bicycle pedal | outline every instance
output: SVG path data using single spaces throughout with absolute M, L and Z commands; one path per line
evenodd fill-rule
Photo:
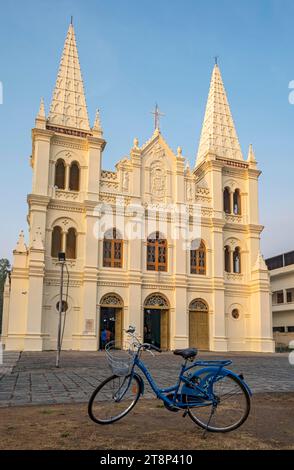
M 184 418 L 187 416 L 188 412 L 189 411 L 184 411 L 183 415 L 181 416 Z

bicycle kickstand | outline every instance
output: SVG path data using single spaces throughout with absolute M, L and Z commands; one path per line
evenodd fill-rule
M 210 416 L 206 426 L 206 428 L 203 433 L 202 438 L 203 439 L 207 438 L 206 437 L 207 431 L 208 433 L 208 428 L 210 424 L 212 417 L 216 409 L 216 406 L 214 405 L 213 404 Z

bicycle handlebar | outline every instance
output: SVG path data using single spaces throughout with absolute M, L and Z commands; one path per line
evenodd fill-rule
M 136 329 L 134 326 L 130 325 L 128 329 L 124 330 L 128 334 L 137 341 L 137 346 L 141 349 L 149 350 L 151 352 L 152 349 L 156 351 L 157 352 L 161 353 L 162 351 L 161 349 L 154 345 L 149 343 L 140 343 L 139 339 L 135 336 L 135 333 Z
M 157 352 L 161 353 L 162 351 L 161 349 L 156 346 L 152 344 L 147 343 L 143 343 L 142 346 L 144 349 L 149 350 L 147 349 L 151 350 L 152 349 L 156 351 Z

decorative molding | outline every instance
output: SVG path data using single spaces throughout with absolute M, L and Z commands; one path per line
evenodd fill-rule
M 115 172 L 106 170 L 102 170 L 101 173 L 101 179 L 108 180 L 117 181 L 118 179 L 118 174 Z
M 156 290 L 160 289 L 161 290 L 166 290 L 173 291 L 174 289 L 174 284 L 162 284 L 162 282 L 161 281 L 156 284 L 148 284 L 143 281 L 142 286 L 145 289 Z
M 195 200 L 196 202 L 211 203 L 212 198 L 203 195 L 199 196 L 201 195 L 195 195 Z
M 241 282 L 243 281 L 244 275 L 241 273 L 225 273 L 225 276 L 226 280 L 230 281 L 234 281 Z
M 131 201 L 131 197 L 129 196 L 127 197 L 120 194 L 116 194 L 104 192 L 100 192 L 99 195 L 99 202 L 106 202 L 111 204 L 115 204 L 118 196 L 122 197 L 124 201 L 124 206 L 125 206 L 129 205 Z
M 116 282 L 106 281 L 98 281 L 97 284 L 98 286 L 111 287 L 123 288 L 127 288 L 129 287 L 129 283 Z M 100 275 L 102 274 L 101 272 Z
M 225 164 L 225 165 L 237 168 L 247 169 L 248 167 L 248 163 L 238 161 L 234 160 L 225 159 L 220 157 L 216 157 L 216 160 Z
M 150 169 L 150 180 L 151 198 L 152 202 L 162 202 L 166 195 L 167 182 L 166 171 L 163 164 L 163 159 L 165 155 L 164 149 L 160 148 L 155 148 L 152 154 L 156 160 L 151 164 Z
M 144 303 L 144 307 L 147 308 L 149 307 L 154 308 L 169 308 L 169 306 L 168 302 L 162 295 L 158 294 L 151 294 L 145 299 Z
M 55 198 L 57 199 L 72 200 L 76 201 L 75 200 L 79 199 L 79 192 L 68 191 L 57 189 L 55 191 Z
M 63 205 L 55 204 L 53 202 L 48 205 L 48 209 L 55 210 L 59 210 L 57 211 L 63 210 L 69 212 L 75 212 L 82 213 L 84 212 L 84 208 L 83 207 L 73 206 L 68 205 L 68 206 Z
M 213 216 L 213 212 L 214 212 L 212 208 L 201 208 L 201 215 L 204 217 L 211 217 Z
M 100 185 L 100 189 L 105 191 L 110 190 L 110 192 L 112 191 L 119 190 L 119 183 L 115 181 L 107 181 L 101 180 Z
M 58 279 L 50 279 L 46 278 L 44 282 L 45 286 L 60 286 L 60 280 Z M 83 284 L 84 283 L 80 281 L 70 280 L 69 283 L 69 287 L 81 287 Z
M 206 196 L 210 194 L 210 192 L 209 188 L 200 186 L 196 186 L 196 194 L 199 195 L 206 195 Z
M 198 298 L 193 300 L 192 300 L 189 305 L 189 311 L 204 312 L 208 312 L 209 311 L 208 306 L 204 300 Z
M 243 217 L 241 215 L 229 214 L 225 214 L 225 218 L 226 222 L 231 223 L 242 223 L 243 221 Z
M 121 298 L 116 294 L 105 294 L 100 301 L 100 306 L 105 306 L 109 307 L 110 306 L 119 307 L 123 307 L 123 302 Z
M 55 137 L 54 137 L 52 141 L 52 144 L 59 146 L 68 148 L 76 150 L 81 150 L 86 151 L 87 149 L 87 143 L 84 141 L 79 142 L 75 142 L 67 140 L 62 140 L 61 138 Z
M 74 129 L 61 127 L 58 127 L 47 124 L 46 127 L 47 130 L 50 130 L 54 132 L 63 134 L 77 137 L 86 138 L 93 135 L 91 132 L 85 132 Z

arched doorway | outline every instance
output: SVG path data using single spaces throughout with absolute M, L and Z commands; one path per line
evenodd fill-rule
M 115 340 L 117 348 L 121 348 L 122 340 L 122 327 L 123 323 L 122 319 L 123 311 L 123 302 L 121 298 L 116 294 L 107 294 L 102 297 L 100 304 L 100 314 L 99 337 L 99 349 L 104 349 L 107 342 Z
M 163 295 L 159 294 L 152 294 L 147 297 L 144 303 L 144 342 L 150 343 L 164 350 L 169 349 L 169 304 L 167 300 Z
M 200 299 L 195 299 L 190 303 L 189 308 L 189 347 L 197 348 L 203 350 L 209 350 L 209 325 L 208 306 L 204 300 Z

